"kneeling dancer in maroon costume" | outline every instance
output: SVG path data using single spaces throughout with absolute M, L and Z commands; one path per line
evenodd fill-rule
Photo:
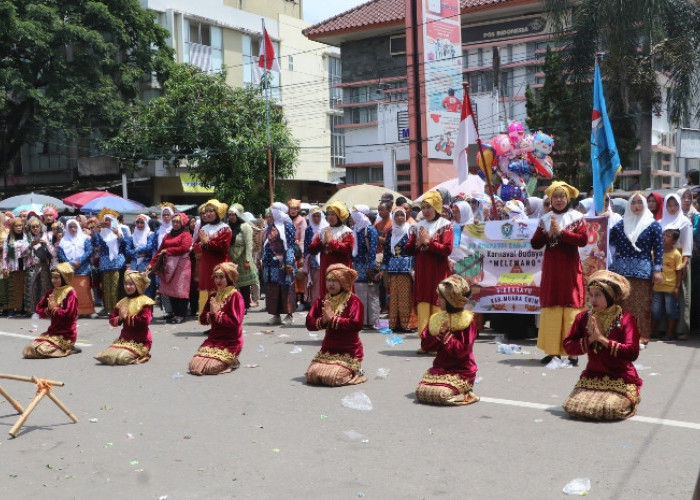
M 211 327 L 208 337 L 200 347 L 189 364 L 189 373 L 196 375 L 213 375 L 231 372 L 241 366 L 238 357 L 243 347 L 242 326 L 245 311 L 244 296 L 234 287 L 238 276 L 237 264 L 226 262 L 214 266 L 212 277 L 216 290 L 210 294 L 200 317 L 200 323 Z
M 437 289 L 439 306 L 441 311 L 432 315 L 421 335 L 421 347 L 424 351 L 437 353 L 432 367 L 424 375 L 416 390 L 416 397 L 420 402 L 443 405 L 465 405 L 478 402 L 479 398 L 472 390 L 477 370 L 473 352 L 473 344 L 478 333 L 473 313 L 464 309 L 471 294 L 471 289 L 467 281 L 457 275 L 452 275 L 439 283 Z
M 363 346 L 359 336 L 364 320 L 364 307 L 361 301 L 351 290 L 358 273 L 342 264 L 331 264 L 326 271 L 326 296 L 316 299 L 306 319 L 306 327 L 310 331 L 326 330 L 321 349 L 311 363 L 306 372 L 306 379 L 309 384 L 336 386 L 359 384 L 367 380 L 361 369 L 361 363 L 363 359 Z
M 569 355 L 588 354 L 588 363 L 574 389 L 563 405 L 564 409 L 571 417 L 595 420 L 622 420 L 634 415 L 640 400 L 639 390 L 643 384 L 632 362 L 638 359 L 640 336 L 635 317 L 622 309 L 619 303 L 629 296 L 630 284 L 626 278 L 610 271 L 602 270 L 594 273 L 588 279 L 589 301 L 592 309 L 578 314 L 568 336 L 564 341 L 564 347 Z

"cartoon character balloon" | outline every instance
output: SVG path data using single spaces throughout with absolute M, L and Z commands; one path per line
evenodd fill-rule
M 521 139 L 524 135 L 524 128 L 521 122 L 514 121 L 510 124 L 508 128 L 508 136 L 511 142 L 511 144 L 515 145 L 519 143 Z
M 512 145 L 509 137 L 505 134 L 499 134 L 494 137 L 491 142 L 497 156 L 500 157 L 511 155 L 510 154 L 512 150 Z
M 533 151 L 528 155 L 538 174 L 548 178 L 552 177 L 553 173 L 553 168 L 552 159 L 548 155 L 552 152 L 554 144 L 554 139 L 550 136 L 540 131 L 538 131 L 534 136 L 533 147 Z

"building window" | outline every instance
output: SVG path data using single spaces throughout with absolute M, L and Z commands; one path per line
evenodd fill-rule
M 348 116 L 350 121 L 345 123 L 355 124 L 359 124 L 377 121 L 377 110 L 376 106 L 369 106 L 363 107 L 351 108 L 347 109 L 345 115 Z
M 383 167 L 353 167 L 346 169 L 346 183 L 349 184 L 375 183 L 379 183 L 383 182 Z
M 465 49 L 464 49 L 462 53 L 462 57 L 463 69 L 465 69 L 469 68 L 469 51 Z
M 191 64 L 207 72 L 214 72 L 221 71 L 223 64 L 223 35 L 222 28 L 187 19 L 184 20 L 185 38 L 185 50 L 183 56 L 183 62 Z
M 341 128 L 336 128 L 343 123 L 343 116 L 330 116 L 331 142 L 331 163 L 334 168 L 345 164 L 345 141 L 344 130 Z
M 375 101 L 379 99 L 384 99 L 378 86 L 361 86 L 359 87 L 351 87 L 349 90 L 349 102 L 354 103 L 362 103 L 371 101 Z M 388 88 L 388 86 L 384 86 L 383 89 Z
M 393 55 L 400 55 L 406 53 L 406 39 L 405 35 L 398 35 L 390 37 L 389 41 L 390 45 L 390 53 L 393 57 Z
M 335 86 L 342 82 L 342 68 L 341 59 L 336 57 L 328 57 L 328 74 L 329 88 L 330 108 L 342 103 L 343 89 Z
M 470 91 L 475 92 L 491 92 L 493 89 L 493 76 L 492 72 L 474 72 L 466 75 L 468 79 L 470 86 Z
M 513 96 L 513 89 L 514 84 L 513 77 L 513 72 L 509 70 L 501 71 L 501 81 L 500 85 L 502 90 L 502 95 L 507 96 Z
M 478 49 L 477 50 L 477 65 L 478 67 L 482 67 L 484 64 L 483 54 L 483 50 L 484 49 L 480 48 Z
M 288 56 L 288 69 L 289 71 L 293 71 L 294 69 L 294 60 L 292 55 Z

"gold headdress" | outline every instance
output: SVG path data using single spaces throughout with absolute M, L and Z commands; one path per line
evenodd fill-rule
M 226 278 L 230 285 L 235 285 L 239 275 L 238 270 L 238 266 L 234 263 L 228 262 L 224 262 L 215 266 L 213 270 L 214 275 L 217 271 L 223 272 Z
M 142 295 L 149 285 L 150 284 L 150 280 L 146 274 L 136 271 L 127 271 L 125 274 L 124 279 L 130 279 L 134 284 L 139 294 Z
M 458 275 L 453 274 L 448 277 L 439 283 L 438 288 L 438 293 L 451 305 L 456 308 L 462 308 L 466 305 L 471 294 L 471 288 L 469 284 L 465 279 Z
M 616 303 L 619 303 L 629 297 L 630 291 L 630 283 L 626 278 L 616 273 L 606 270 L 599 270 L 590 275 L 588 279 L 588 288 L 598 288 L 606 292 L 609 297 Z
M 326 270 L 327 274 L 326 277 L 331 276 L 339 282 L 344 291 L 350 291 L 354 282 L 357 278 L 358 274 L 355 270 L 339 263 L 335 264 L 331 264 Z
M 579 190 L 572 186 L 562 181 L 554 181 L 545 191 L 545 193 L 550 200 L 554 192 L 560 190 L 562 190 L 566 195 L 569 202 L 579 196 Z
M 120 213 L 112 209 L 104 207 L 97 215 L 97 218 L 99 222 L 104 222 L 104 219 L 106 215 L 110 215 L 115 220 L 119 217 Z
M 219 201 L 215 199 L 210 199 L 201 206 L 200 207 L 200 211 L 208 207 L 213 208 L 220 219 L 222 219 L 226 216 L 228 205 Z
M 336 200 L 327 205 L 326 211 L 330 210 L 335 213 L 339 220 L 344 223 L 349 217 L 349 211 L 345 205 L 342 201 Z
M 72 266 L 67 262 L 63 262 L 58 264 L 57 264 L 51 268 L 51 273 L 56 272 L 61 275 L 63 280 L 66 285 L 70 285 L 73 277 L 74 271 Z
M 438 191 L 432 191 L 428 191 L 423 197 L 421 203 L 426 203 L 433 207 L 437 213 L 441 215 L 443 202 L 442 197 Z

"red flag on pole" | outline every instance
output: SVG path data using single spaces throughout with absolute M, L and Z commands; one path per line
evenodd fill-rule
M 453 159 L 453 163 L 457 171 L 458 181 L 460 184 L 466 180 L 468 173 L 467 148 L 469 144 L 476 144 L 477 132 L 475 121 L 468 92 L 465 92 L 462 103 L 461 118 L 458 133 L 456 139 L 455 151 L 456 153 Z
M 272 42 L 265 28 L 263 28 L 263 40 L 261 41 L 258 59 L 253 61 L 252 76 L 252 80 L 254 84 L 260 84 L 265 71 L 273 71 L 280 72 L 280 68 L 278 62 Z
M 263 42 L 260 48 L 260 52 L 258 60 L 258 67 L 270 71 L 280 72 L 280 68 L 276 56 L 273 44 L 266 29 L 263 31 Z

